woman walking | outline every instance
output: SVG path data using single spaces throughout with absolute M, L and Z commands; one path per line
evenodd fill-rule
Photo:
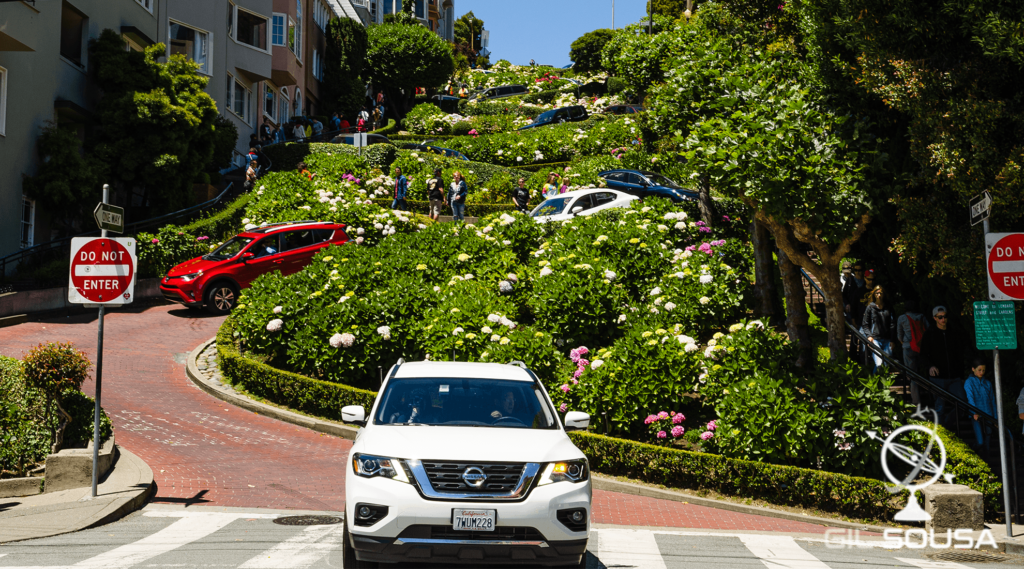
M 455 171 L 453 175 L 453 180 L 449 187 L 446 199 L 446 203 L 451 205 L 453 217 L 453 221 L 464 221 L 465 206 L 465 202 L 468 191 L 465 181 L 460 171 Z
M 550 172 L 546 183 L 543 188 L 543 194 L 545 198 L 555 197 L 561 193 L 560 189 L 561 187 L 558 175 L 554 172 Z
M 885 288 L 878 284 L 871 292 L 869 297 L 870 301 L 865 311 L 862 322 L 861 333 L 868 337 L 868 341 L 888 356 L 892 356 L 892 348 L 891 343 L 895 330 L 895 322 L 892 311 L 888 306 Z M 881 356 L 871 350 L 871 356 L 874 361 L 874 371 L 886 367 Z

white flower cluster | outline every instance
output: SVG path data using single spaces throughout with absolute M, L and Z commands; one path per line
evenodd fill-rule
M 274 319 L 267 323 L 266 328 L 268 332 L 277 332 L 281 330 L 283 325 L 283 319 Z
M 386 326 L 381 326 L 376 329 L 376 332 L 385 340 L 391 340 L 391 331 L 390 327 Z
M 355 335 L 348 333 L 335 333 L 329 340 L 330 345 L 335 348 L 349 348 L 355 343 Z

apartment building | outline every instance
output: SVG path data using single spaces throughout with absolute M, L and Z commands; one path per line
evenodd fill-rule
M 424 25 L 450 43 L 454 40 L 454 0 L 362 0 L 361 5 L 368 7 L 370 23 L 382 23 L 385 15 L 400 12 L 403 6 L 403 2 L 413 2 L 412 14 Z M 353 4 L 358 4 L 361 0 L 353 0 Z

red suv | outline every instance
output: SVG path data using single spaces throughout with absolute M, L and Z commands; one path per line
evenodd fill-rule
M 205 305 L 210 312 L 221 314 L 229 312 L 237 303 L 240 289 L 246 288 L 260 275 L 274 271 L 287 275 L 300 271 L 309 263 L 317 252 L 330 245 L 340 245 L 350 241 L 343 224 L 320 222 L 289 222 L 266 226 L 239 234 L 208 254 L 177 265 L 161 280 L 160 289 L 166 300 L 197 308 Z

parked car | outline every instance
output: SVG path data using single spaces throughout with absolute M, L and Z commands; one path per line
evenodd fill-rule
M 589 215 L 606 209 L 620 207 L 629 207 L 630 202 L 638 200 L 638 197 L 614 190 L 595 188 L 570 191 L 547 199 L 531 211 L 530 215 L 538 222 L 558 221 L 570 219 L 578 215 Z
M 371 134 L 367 133 L 367 146 L 377 144 L 393 144 L 386 136 L 377 134 Z M 355 145 L 355 134 L 342 134 L 334 137 L 330 143 L 341 144 Z
M 456 95 L 450 95 L 442 93 L 440 94 L 436 94 L 431 97 L 431 99 L 439 101 L 457 101 L 461 99 Z
M 345 467 L 345 513 L 342 531 L 343 566 L 348 569 L 402 562 L 428 563 L 436 566 L 506 564 L 585 567 L 593 489 L 587 460 L 566 433 L 587 428 L 591 417 L 583 412 L 567 412 L 563 423 L 538 377 L 521 363 L 399 362 L 389 370 L 369 413 L 360 405 L 341 408 L 344 422 L 361 426 Z
M 467 161 L 470 159 L 460 152 L 450 149 L 425 144 L 408 143 L 400 144 L 400 148 L 409 150 L 413 150 L 425 152 L 429 152 L 440 155 L 461 160 Z
M 570 106 L 544 112 L 537 117 L 533 123 L 519 128 L 518 130 L 525 130 L 547 125 L 568 122 L 576 122 L 588 119 L 589 115 L 584 106 Z
M 211 313 L 224 314 L 233 309 L 237 303 L 240 290 L 247 288 L 254 279 L 268 272 L 279 271 L 285 276 L 302 270 L 320 250 L 330 245 L 340 245 L 350 241 L 343 224 L 311 221 L 274 224 L 240 233 L 210 253 L 182 263 L 172 268 L 160 283 L 160 289 L 165 299 L 193 308 L 206 307 Z
M 662 197 L 670 199 L 674 202 L 692 201 L 697 199 L 697 191 L 683 188 L 678 184 L 665 176 L 651 172 L 634 170 L 611 170 L 598 173 L 598 175 L 606 180 L 608 187 L 617 190 L 636 196 L 642 199 L 649 197 Z
M 644 112 L 644 107 L 640 105 L 613 105 L 608 107 L 604 111 L 605 113 L 618 115 L 627 114 L 634 114 Z
M 477 101 L 504 98 L 527 94 L 529 89 L 522 85 L 511 85 L 509 86 L 502 86 L 489 88 L 471 96 L 469 100 Z

